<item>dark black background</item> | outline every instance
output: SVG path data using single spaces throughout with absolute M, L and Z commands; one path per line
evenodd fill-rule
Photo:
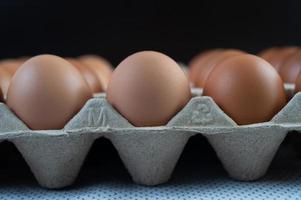
M 29 0 L 25 1 L 15 0 L 2 0 L 0 4 L 0 58 L 51 53 L 63 56 L 75 56 L 87 53 L 94 53 L 102 55 L 111 61 L 115 65 L 131 53 L 142 50 L 157 50 L 165 53 L 177 60 L 187 62 L 194 55 L 203 49 L 219 47 L 230 48 L 239 48 L 254 53 L 266 47 L 274 45 L 299 45 L 301 40 L 300 30 L 301 26 L 301 13 L 299 0 L 274 2 L 263 1 L 242 1 L 238 2 L 224 1 L 183 1 L 179 4 L 175 1 L 143 0 L 104 1 L 75 3 L 75 1 L 39 1 Z

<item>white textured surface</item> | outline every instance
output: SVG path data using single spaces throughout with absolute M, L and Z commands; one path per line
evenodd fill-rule
M 264 179 L 254 182 L 243 182 L 233 181 L 220 172 L 210 171 L 210 173 L 205 173 L 190 175 L 187 177 L 183 176 L 173 181 L 169 184 L 155 187 L 147 187 L 136 185 L 127 181 L 113 179 L 97 183 L 91 183 L 87 181 L 68 190 L 48 190 L 42 189 L 36 185 L 27 184 L 29 185 L 5 186 L 0 188 L 0 200 L 13 199 L 28 199 L 32 200 L 37 199 L 62 200 L 87 200 L 102 199 L 115 200 L 129 199 L 133 200 L 144 199 L 154 199 L 167 200 L 176 199 L 181 200 L 210 199 L 214 200 L 223 199 L 244 199 L 251 200 L 268 199 L 297 200 L 301 199 L 301 168 L 297 169 L 290 169 L 290 171 L 282 170 L 271 171 Z

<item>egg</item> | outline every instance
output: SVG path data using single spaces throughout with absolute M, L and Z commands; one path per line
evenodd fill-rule
M 7 71 L 13 76 L 14 74 L 21 65 L 24 62 L 17 60 L 19 59 L 6 59 L 8 60 L 4 60 L 0 62 L 0 68 L 4 68 Z
M 206 82 L 208 76 L 212 70 L 218 63 L 223 61 L 224 60 L 232 57 L 235 56 L 245 53 L 239 50 L 225 50 L 223 51 L 219 51 L 212 55 L 202 63 L 202 66 L 200 66 L 198 71 L 196 72 L 198 73 L 196 79 L 195 83 L 196 87 L 203 88 Z
M 225 60 L 217 65 L 210 74 L 204 88 L 204 95 L 212 97 L 218 106 L 238 124 L 243 125 L 268 121 L 286 104 L 286 95 L 282 81 L 276 70 L 267 62 L 261 58 L 253 55 L 243 54 Z
M 301 90 L 301 73 L 299 73 L 296 79 L 295 84 L 295 93 L 300 92 Z
M 267 61 L 278 71 L 279 71 L 283 64 L 289 56 L 290 56 L 298 51 L 300 49 L 297 47 L 292 46 L 290 47 L 273 48 L 272 47 L 270 51 L 266 51 L 266 52 L 262 57 Z
M 269 60 L 273 57 L 275 53 L 279 51 L 279 48 L 277 47 L 272 47 L 270 48 L 264 49 L 264 50 L 258 53 L 258 57 L 259 56 L 269 62 Z
M 301 52 L 300 50 L 298 51 L 287 58 L 284 62 L 279 71 L 279 73 L 282 79 L 285 83 L 295 83 L 297 77 L 301 69 Z
M 120 63 L 114 71 L 107 90 L 107 99 L 110 104 L 131 123 L 135 126 L 157 126 L 164 125 L 179 111 L 187 104 L 191 97 L 189 82 L 183 71 L 176 62 L 169 57 L 161 53 L 153 51 L 143 51 L 134 54 L 128 57 Z
M 25 62 L 31 58 L 32 57 L 26 56 L 21 56 L 23 57 L 19 57 L 14 60 L 19 63 L 19 67 Z M 16 73 L 16 70 L 15 71 Z
M 16 59 L 22 64 L 26 61 L 32 57 L 26 56 L 22 56 Z
M 101 83 L 98 78 L 96 74 L 88 67 L 82 64 L 82 63 L 75 59 L 71 58 L 67 58 L 67 62 L 68 60 L 72 65 L 78 69 L 84 78 L 87 82 L 92 92 L 95 93 L 103 92 L 104 91 L 104 87 L 101 84 Z
M 7 105 L 28 127 L 35 130 L 60 129 L 80 110 L 88 99 L 92 97 L 92 94 L 88 85 L 78 70 L 75 68 L 68 62 L 62 58 L 52 55 L 39 55 L 27 60 L 18 70 L 13 77 L 10 84 L 7 95 Z
M 214 49 L 212 50 L 208 50 L 197 55 L 190 61 L 189 66 L 189 71 L 188 76 L 189 74 L 189 79 L 191 82 L 192 86 L 195 86 L 199 72 L 200 69 L 206 61 L 208 59 L 216 54 L 221 51 L 223 50 L 221 49 Z
M 0 102 L 4 102 L 4 98 L 3 95 L 2 90 L 0 90 Z
M 7 94 L 7 93 L 9 86 L 12 76 L 8 71 L 3 68 L 0 67 L 0 85 L 2 96 L 5 101 Z
M 113 69 L 112 70 L 112 66 L 108 61 L 101 57 L 94 55 L 85 55 L 80 57 L 79 56 L 79 61 L 90 68 L 97 76 L 102 85 L 104 90 L 106 90 L 108 85 L 108 83 L 111 77 Z

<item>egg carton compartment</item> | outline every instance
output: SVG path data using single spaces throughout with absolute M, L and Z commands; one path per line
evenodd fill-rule
M 196 88 L 192 90 L 193 96 L 189 103 L 164 126 L 152 127 L 134 127 L 111 106 L 107 101 L 104 94 L 98 95 L 88 101 L 85 105 L 65 126 L 62 130 L 31 130 L 20 120 L 15 116 L 5 104 L 0 103 L 0 141 L 6 140 L 12 142 L 21 153 L 40 185 L 47 188 L 61 188 L 72 184 L 76 178 L 93 142 L 100 137 L 104 137 L 110 140 L 118 152 L 122 161 L 132 177 L 134 182 L 145 185 L 156 185 L 168 181 L 189 138 L 197 134 L 201 134 L 207 138 L 230 177 L 238 180 L 249 181 L 258 179 L 264 175 L 281 143 L 289 131 L 301 131 L 301 93 L 296 94 L 278 114 L 270 122 L 239 126 L 219 108 L 211 98 L 206 96 L 201 96 L 202 90 Z M 292 94 L 294 89 L 290 86 L 285 89 Z

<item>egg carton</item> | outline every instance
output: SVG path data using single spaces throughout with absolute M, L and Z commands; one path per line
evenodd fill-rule
M 111 106 L 107 101 L 104 94 L 97 95 L 88 101 L 85 105 L 65 126 L 62 130 L 30 130 L 22 121 L 17 118 L 5 104 L 0 103 L 0 141 L 6 140 L 12 142 L 21 153 L 40 185 L 47 188 L 61 188 L 72 184 L 76 178 L 93 142 L 100 137 L 108 138 L 117 150 L 124 164 L 131 175 L 134 182 L 145 185 L 156 185 L 168 181 L 183 150 L 189 138 L 194 135 L 201 134 L 206 137 L 216 152 L 225 169 L 232 178 L 239 180 L 249 181 L 257 179 L 265 174 L 279 146 L 289 131 L 293 130 L 301 131 L 301 93 L 296 94 L 282 110 L 270 122 L 239 126 L 218 107 L 210 97 L 201 96 L 203 90 L 193 89 L 193 97 L 186 106 L 169 121 L 165 126 L 153 127 L 134 127 Z M 291 96 L 293 93 L 293 86 L 289 85 L 285 89 Z

